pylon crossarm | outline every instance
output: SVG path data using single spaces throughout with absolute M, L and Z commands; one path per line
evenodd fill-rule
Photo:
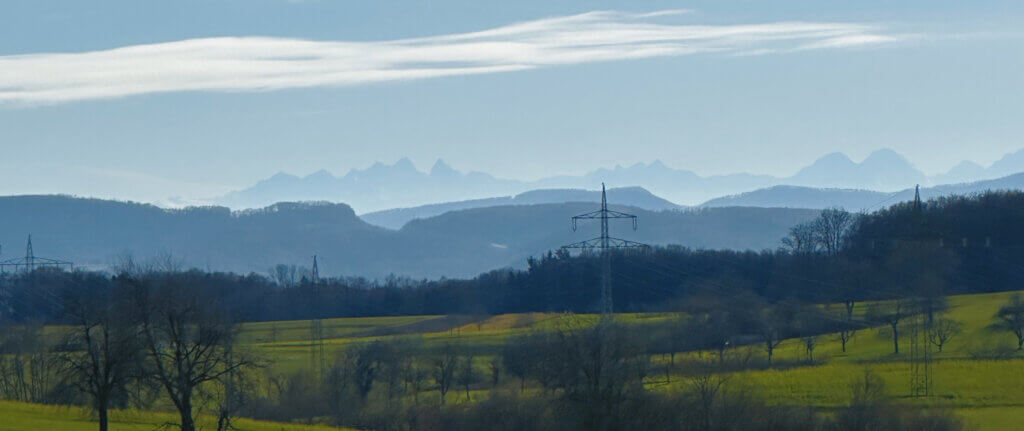
M 611 218 L 630 218 L 635 219 L 638 217 L 635 215 L 629 214 L 611 210 L 607 210 L 608 217 Z
M 578 215 L 571 217 L 574 219 L 585 219 L 600 218 L 600 216 L 602 212 L 601 210 L 598 210 L 594 211 Z
M 565 249 L 586 249 L 599 248 L 601 245 L 601 238 L 594 238 L 588 240 L 574 243 L 566 245 L 561 248 Z
M 650 245 L 618 238 L 609 237 L 607 248 L 648 248 Z M 599 237 L 583 241 L 566 245 L 561 248 L 565 249 L 590 249 L 601 248 L 602 239 Z
M 578 215 L 571 218 L 572 227 L 575 232 L 579 220 L 600 219 L 600 230 L 601 236 L 563 246 L 562 250 L 579 249 L 588 254 L 599 249 L 603 258 L 601 281 L 601 306 L 602 322 L 610 322 L 613 311 L 611 263 L 611 254 L 608 249 L 628 249 L 649 248 L 645 244 L 612 237 L 609 234 L 609 219 L 630 219 L 633 223 L 633 230 L 637 229 L 637 216 L 630 214 L 608 210 L 606 193 L 604 184 L 602 182 L 601 206 L 599 210 Z
M 617 238 L 609 237 L 609 248 L 649 248 L 650 246 L 646 244 Z
M 603 212 L 607 214 L 607 218 L 629 218 L 636 219 L 637 216 L 625 213 L 609 210 Z M 575 216 L 574 215 L 573 219 L 598 219 L 603 218 L 601 210 Z

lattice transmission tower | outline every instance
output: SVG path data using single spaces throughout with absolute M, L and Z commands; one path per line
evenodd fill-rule
M 29 235 L 27 241 L 25 255 L 23 258 L 18 258 L 0 261 L 0 273 L 5 273 L 9 271 L 16 272 L 31 272 L 40 268 L 45 268 L 61 270 L 74 270 L 74 264 L 69 261 L 39 257 L 35 256 L 31 235 Z
M 602 182 L 601 203 L 601 209 L 571 217 L 573 231 L 577 231 L 578 221 L 595 219 L 600 220 L 600 236 L 584 241 L 574 243 L 563 246 L 564 250 L 577 249 L 589 254 L 595 250 L 599 250 L 602 262 L 601 273 L 601 321 L 606 322 L 613 318 L 613 305 L 611 263 L 611 249 L 645 249 L 650 247 L 646 244 L 613 237 L 609 236 L 609 219 L 631 219 L 633 226 L 633 230 L 637 230 L 637 216 L 608 209 L 605 186 Z
M 324 332 L 320 310 L 320 288 L 321 290 L 317 255 L 314 255 L 310 277 L 311 287 L 313 290 L 311 295 L 313 303 L 311 308 L 313 312 L 310 323 L 310 338 L 312 370 L 318 378 L 323 378 L 326 367 L 326 357 L 324 343 Z
M 930 297 L 927 286 L 917 284 L 915 292 L 917 299 L 910 322 L 910 377 L 909 388 L 911 397 L 931 396 L 933 383 L 931 366 L 932 356 L 929 345 L 928 334 L 933 324 L 933 315 L 930 309 L 926 311 L 927 302 Z M 911 239 L 907 246 L 923 249 L 924 248 L 933 246 L 931 241 L 926 241 L 924 237 L 924 225 L 923 210 L 919 192 L 919 186 L 915 186 L 915 195 L 912 208 L 914 217 L 914 225 L 910 233 Z

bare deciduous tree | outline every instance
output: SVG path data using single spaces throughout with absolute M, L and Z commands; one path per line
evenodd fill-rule
M 459 362 L 458 348 L 449 342 L 433 359 L 432 363 L 433 367 L 433 378 L 440 394 L 440 401 L 443 406 L 446 401 L 446 396 L 454 382 L 455 372 Z
M 185 265 L 183 260 L 174 256 L 173 253 L 167 250 L 161 250 L 154 255 L 150 267 L 159 272 L 168 273 L 174 273 L 181 272 Z
M 98 415 L 99 429 L 105 431 L 109 427 L 108 410 L 113 407 L 117 398 L 127 399 L 127 385 L 139 376 L 143 351 L 138 328 L 123 310 L 126 305 L 113 291 L 106 295 L 98 294 L 84 298 L 73 298 L 68 301 L 66 308 L 68 316 L 74 324 L 68 332 L 62 356 L 69 382 L 91 399 L 91 403 Z
M 347 351 L 348 360 L 350 369 L 349 374 L 361 400 L 365 402 L 367 397 L 380 373 L 381 369 L 381 359 L 380 354 L 383 349 L 382 343 L 378 340 L 370 343 L 355 345 Z
M 807 356 L 809 362 L 813 364 L 814 362 L 814 351 L 816 347 L 818 337 L 815 335 L 807 335 L 800 337 L 803 343 L 805 348 L 805 353 Z
M 296 265 L 277 264 L 269 270 L 272 279 L 280 286 L 285 287 L 290 287 L 296 285 L 296 275 L 298 271 Z
M 456 383 L 464 388 L 467 401 L 471 401 L 470 394 L 470 387 L 479 380 L 479 376 L 474 366 L 474 355 L 471 353 L 463 357 L 457 368 L 456 379 Z
M 781 334 L 782 326 L 784 322 L 772 309 L 767 308 L 762 311 L 759 327 L 767 358 L 769 368 L 773 363 L 774 351 L 783 341 Z
M 419 393 L 426 389 L 430 373 L 426 366 L 418 362 L 415 357 L 406 357 L 402 364 L 401 373 L 402 379 L 407 391 L 412 393 L 414 402 L 417 406 L 419 403 Z
M 699 414 L 700 420 L 700 429 L 705 430 L 709 430 L 714 429 L 714 416 L 713 411 L 716 398 L 729 378 L 712 372 L 712 367 L 706 365 L 701 372 L 697 373 L 690 377 L 689 382 L 691 389 L 699 396 L 700 408 Z
M 671 381 L 671 373 L 675 368 L 675 356 L 686 347 L 686 345 L 690 338 L 687 328 L 686 320 L 682 314 L 674 318 L 668 329 L 668 350 L 669 362 L 665 369 L 666 381 Z
M 491 381 L 491 385 L 492 389 L 497 387 L 500 381 L 501 375 L 501 359 L 496 356 L 492 358 L 489 364 L 489 368 Z
M 907 299 L 898 299 L 887 302 L 871 304 L 866 314 L 867 320 L 875 323 L 888 325 L 890 332 L 888 335 L 893 339 L 893 354 L 899 354 L 899 331 L 901 322 L 910 315 L 912 311 Z
M 813 224 L 814 237 L 819 246 L 827 255 L 834 256 L 838 254 L 842 249 L 847 235 L 853 224 L 853 216 L 848 212 L 839 208 L 831 208 L 823 210 Z
M 788 236 L 782 239 L 782 250 L 795 254 L 811 254 L 819 251 L 831 256 L 838 255 L 844 246 L 846 238 L 854 224 L 854 218 L 852 214 L 840 208 L 830 208 L 822 211 L 816 219 L 796 225 L 790 229 Z
M 1009 301 L 999 309 L 995 316 L 996 322 L 992 324 L 993 329 L 1010 332 L 1014 334 L 1017 340 L 1017 351 L 1024 349 L 1024 302 L 1019 295 L 1016 294 L 1011 297 Z
M 937 347 L 939 353 L 941 353 L 945 344 L 962 331 L 962 325 L 957 321 L 947 318 L 939 318 L 934 320 L 928 329 L 928 338 L 931 343 Z
M 216 379 L 219 389 L 214 395 L 216 403 L 217 431 L 227 431 L 235 429 L 233 420 L 251 401 L 251 394 L 255 392 L 255 383 L 245 368 L 240 367 L 231 370 Z
M 42 325 L 34 324 L 0 325 L 0 379 L 0 398 L 10 399 L 27 402 L 55 402 L 62 385 L 60 372 L 63 364 L 51 351 L 51 347 L 44 337 Z
M 232 323 L 224 317 L 224 313 L 203 297 L 201 290 L 174 282 L 168 277 L 153 277 L 135 281 L 134 296 L 136 316 L 141 325 L 142 340 L 146 349 L 149 374 L 165 390 L 166 394 L 179 413 L 181 431 L 195 431 L 194 406 L 195 398 L 202 385 L 215 381 L 231 373 L 258 365 L 250 358 L 232 350 L 236 333 Z
M 507 372 L 520 380 L 520 392 L 525 392 L 526 379 L 530 372 L 530 356 L 529 352 L 531 349 L 528 338 L 524 336 L 518 336 L 507 340 L 502 349 L 502 364 Z
M 818 248 L 818 242 L 816 237 L 816 233 L 814 225 L 810 223 L 801 223 L 791 228 L 787 237 L 782 239 L 782 249 L 790 253 L 795 254 L 802 255 L 814 253 Z
M 835 331 L 837 338 L 841 343 L 841 350 L 844 354 L 847 350 L 847 345 L 857 333 L 857 325 L 850 319 L 846 317 L 840 318 L 837 317 L 834 321 Z

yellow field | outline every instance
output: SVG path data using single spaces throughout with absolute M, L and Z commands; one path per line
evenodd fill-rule
M 1012 334 L 994 332 L 987 328 L 993 315 L 1012 293 L 994 293 L 950 297 L 947 317 L 961 322 L 964 331 L 950 341 L 932 365 L 933 395 L 929 397 L 908 398 L 910 365 L 905 361 L 909 350 L 908 330 L 901 338 L 901 356 L 892 355 L 892 341 L 875 329 L 861 330 L 848 345 L 848 353 L 841 352 L 839 341 L 830 335 L 821 336 L 815 353 L 816 365 L 731 373 L 730 381 L 764 397 L 769 402 L 786 405 L 808 405 L 826 409 L 848 403 L 850 395 L 849 382 L 866 369 L 872 370 L 887 382 L 891 396 L 903 403 L 952 409 L 980 431 L 1012 429 L 1024 422 L 1024 361 L 1017 352 Z M 529 313 L 494 316 L 410 316 L 328 319 L 323 321 L 326 354 L 329 360 L 351 343 L 397 337 L 418 336 L 429 346 L 456 340 L 478 351 L 477 362 L 482 369 L 506 338 L 531 331 L 594 324 L 597 316 Z M 311 366 L 310 321 L 244 323 L 241 335 L 243 344 L 273 360 L 265 372 L 273 374 L 286 373 Z M 93 429 L 89 413 L 83 409 L 0 402 L 0 430 Z M 173 414 L 165 413 L 120 411 L 112 414 L 113 429 L 148 430 L 175 419 Z M 240 420 L 239 430 L 325 430 L 334 428 Z M 805 357 L 804 349 L 799 340 L 787 340 L 775 351 L 777 363 L 797 363 Z M 617 314 L 616 320 L 623 323 L 656 321 L 669 318 L 665 313 Z M 656 376 L 649 387 L 656 390 L 674 390 L 684 383 L 680 376 L 673 377 L 671 384 L 661 384 L 662 376 Z M 1001 350 L 1010 352 L 1010 358 L 980 359 L 979 352 Z M 764 355 L 759 345 L 735 348 L 731 354 Z M 488 393 L 485 387 L 471 391 L 472 399 L 482 399 Z M 453 390 L 450 399 L 462 401 L 465 393 Z M 858 303 L 858 314 L 866 307 Z M 434 394 L 423 394 L 429 400 Z
M 0 401 L 0 431 L 38 431 L 49 430 L 72 431 L 91 431 L 97 428 L 95 420 L 87 409 L 77 407 L 57 406 L 50 406 L 4 401 Z M 166 425 L 175 423 L 176 415 L 160 412 L 110 411 L 111 430 L 138 431 L 152 431 Z M 239 431 L 343 431 L 346 429 L 316 425 L 288 424 L 240 419 L 235 422 Z M 209 418 L 203 418 L 200 423 L 201 429 L 216 429 L 216 424 Z
M 1013 350 L 1016 346 L 1012 334 L 994 332 L 987 328 L 1000 305 L 1008 299 L 1011 293 L 951 296 L 948 317 L 964 324 L 963 332 L 952 339 L 941 354 L 935 353 L 932 367 L 933 397 L 909 398 L 910 364 L 905 362 L 910 345 L 906 334 L 901 336 L 901 355 L 892 356 L 892 341 L 875 330 L 861 330 L 848 346 L 848 353 L 842 354 L 839 341 L 833 336 L 823 336 L 815 353 L 815 359 L 824 365 L 798 367 L 784 370 L 762 370 L 737 373 L 733 378 L 750 384 L 769 400 L 785 404 L 801 404 L 826 407 L 840 405 L 849 399 L 848 381 L 869 368 L 885 379 L 892 395 L 912 404 L 960 408 L 995 407 L 1024 407 L 1024 363 L 1016 353 L 1009 359 L 975 359 L 979 351 L 996 349 Z M 788 340 L 777 350 L 776 357 L 781 360 L 802 358 L 805 352 L 799 340 Z

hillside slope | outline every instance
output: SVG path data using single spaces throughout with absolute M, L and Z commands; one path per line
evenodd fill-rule
M 522 266 L 528 256 L 596 235 L 597 226 L 583 226 L 574 234 L 568 223 L 570 216 L 595 209 L 593 203 L 579 203 L 501 206 L 449 212 L 435 217 L 412 221 L 397 232 L 365 223 L 347 205 L 323 203 L 280 203 L 258 210 L 232 212 L 223 206 L 165 210 L 151 205 L 60 196 L 17 196 L 0 198 L 0 242 L 4 259 L 22 256 L 26 237 L 32 233 L 37 255 L 74 261 L 79 266 L 106 268 L 128 252 L 141 259 L 168 252 L 186 265 L 209 269 L 265 273 L 273 264 L 284 263 L 308 266 L 314 254 L 319 255 L 322 274 L 379 277 L 394 274 L 418 277 L 468 276 L 499 267 Z M 656 211 L 619 207 L 640 216 L 640 230 L 633 233 L 628 225 L 612 226 L 613 235 L 656 244 L 681 244 L 693 247 L 745 249 L 773 248 L 789 227 L 814 215 L 814 211 L 781 209 L 725 208 L 690 211 Z
M 569 189 L 542 189 L 525 192 L 517 195 L 425 205 L 416 207 L 383 210 L 360 215 L 361 218 L 371 224 L 392 229 L 399 229 L 411 220 L 432 217 L 452 211 L 506 205 L 525 205 L 576 202 L 590 202 L 599 203 L 601 199 L 600 192 L 595 190 Z M 656 211 L 681 208 L 680 206 L 659 197 L 640 187 L 611 188 L 607 192 L 610 201 L 627 206 Z
M 704 207 L 743 206 L 789 208 L 810 208 L 819 209 L 833 207 L 840 207 L 852 211 L 872 211 L 894 203 L 912 200 L 914 195 L 914 188 L 910 187 L 893 193 L 889 193 L 866 190 L 788 186 L 770 187 L 749 192 L 712 199 L 699 206 Z M 968 195 L 987 191 L 1006 190 L 1024 190 L 1024 172 L 996 179 L 920 188 L 922 200 L 951 195 Z

